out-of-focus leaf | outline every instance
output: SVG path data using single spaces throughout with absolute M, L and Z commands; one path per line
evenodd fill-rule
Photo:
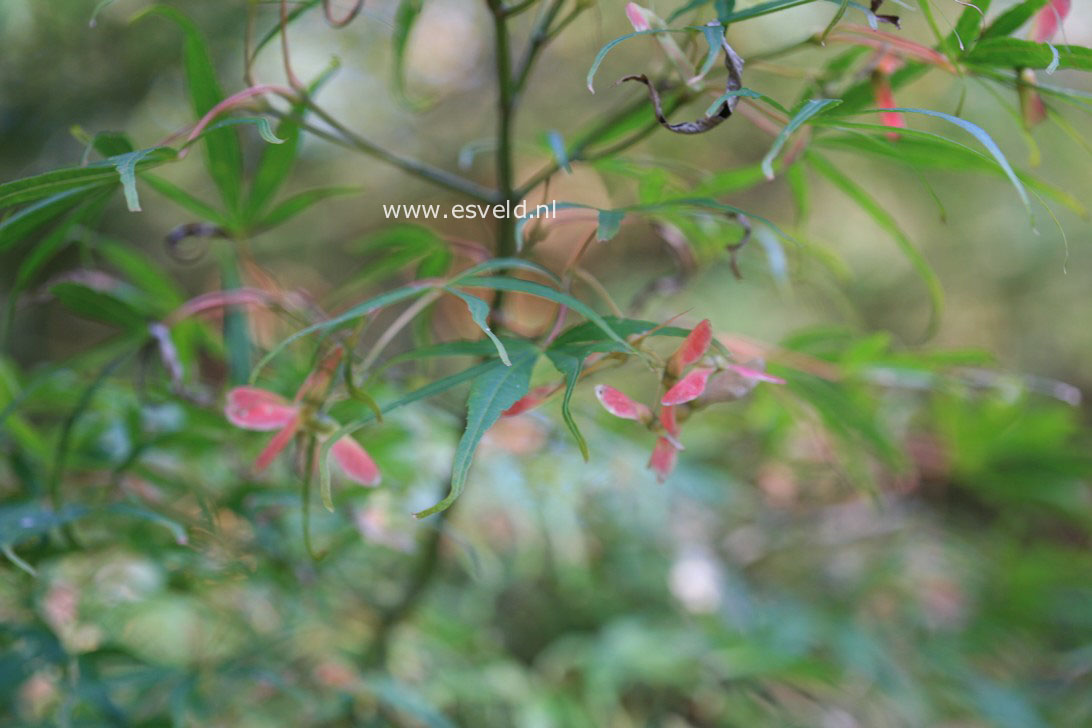
M 29 205 L 0 222 L 0 252 L 29 236 L 43 226 L 56 219 L 76 206 L 100 188 L 92 185 L 67 190 Z
M 941 119 L 960 127 L 976 138 L 990 153 L 998 163 L 1014 186 L 1028 213 L 1029 217 L 1033 219 L 1029 197 L 1023 185 L 1000 148 L 988 133 L 976 124 L 961 118 L 946 113 L 933 110 L 916 108 L 896 108 L 886 110 L 907 113 L 917 113 Z
M 75 504 L 67 505 L 56 511 L 41 506 L 35 503 L 10 503 L 0 508 L 0 543 L 8 545 L 17 545 L 33 538 L 46 534 L 59 526 L 70 523 L 85 516 L 90 512 L 88 508 Z
M 878 225 L 891 235 L 902 252 L 907 258 L 927 288 L 931 303 L 928 330 L 930 336 L 936 329 L 944 301 L 943 289 L 935 272 L 889 212 L 860 186 L 823 157 L 813 152 L 807 152 L 807 159 L 809 163 L 862 208 Z
M 810 119 L 829 107 L 842 103 L 837 99 L 813 99 L 806 102 L 796 113 L 778 135 L 770 149 L 762 160 L 762 168 L 767 179 L 774 179 L 773 162 L 790 136 Z
M 414 109 L 421 108 L 424 104 L 418 101 L 411 100 L 407 92 L 406 69 L 406 64 L 409 41 L 413 28 L 423 8 L 423 0 L 401 0 L 395 12 L 392 40 L 393 61 L 392 66 L 392 85 L 396 96 L 401 102 Z
M 329 331 L 374 312 L 394 303 L 424 294 L 433 288 L 416 284 L 411 284 L 384 293 L 357 304 L 340 314 L 324 321 L 306 327 L 285 338 L 264 355 L 255 366 L 251 376 L 251 380 L 274 358 L 295 341 L 320 331 Z
M 965 145 L 934 133 L 911 129 L 900 129 L 898 142 L 887 139 L 891 129 L 883 125 L 833 122 L 832 128 L 846 128 L 856 133 L 844 135 L 824 135 L 816 139 L 815 146 L 870 154 L 914 167 L 960 171 L 988 172 L 1007 178 L 1005 171 L 995 159 Z M 1088 217 L 1090 211 L 1080 200 L 1068 191 L 1045 182 L 1025 171 L 1016 169 L 1016 174 L 1025 185 L 1036 192 L 1054 199 L 1082 217 Z
M 94 289 L 82 284 L 73 282 L 63 282 L 53 285 L 50 289 L 51 294 L 68 309 L 74 313 L 83 317 L 100 321 L 129 331 L 136 330 L 146 325 L 148 317 L 131 303 L 115 295 Z
M 212 222 L 225 227 L 229 225 L 227 217 L 211 205 L 199 199 L 183 189 L 165 179 L 148 173 L 138 175 L 142 180 L 160 194 L 187 210 L 197 215 L 204 221 Z
M 282 120 L 277 129 L 276 136 L 285 142 L 281 144 L 263 146 L 260 160 L 251 183 L 247 207 L 249 219 L 253 219 L 260 215 L 271 202 L 295 164 L 300 140 L 300 122 L 290 116 Z M 303 114 L 303 108 L 295 108 L 293 114 Z
M 611 240 L 619 231 L 625 216 L 625 210 L 599 210 L 598 214 L 597 241 L 604 242 Z
M 977 40 L 980 29 L 984 21 L 984 15 L 989 9 L 992 0 L 977 0 L 964 8 L 953 30 L 949 42 L 955 42 L 961 44 L 964 51 L 968 52 L 973 48 Z
M 183 291 L 168 273 L 152 262 L 146 254 L 142 254 L 117 241 L 107 240 L 95 244 L 96 251 L 113 267 L 124 275 L 126 279 L 146 292 L 164 314 L 182 305 L 184 301 Z
M 197 118 L 203 117 L 225 97 L 216 77 L 209 50 L 200 29 L 185 15 L 173 7 L 162 5 L 153 5 L 137 15 L 137 19 L 157 14 L 174 22 L 183 33 L 183 66 L 191 104 Z M 214 130 L 204 138 L 209 173 L 219 189 L 226 208 L 234 214 L 238 211 L 242 193 L 242 152 L 236 132 L 231 128 Z
M 564 140 L 560 132 L 552 129 L 547 135 L 547 140 L 551 150 L 560 168 L 568 174 L 572 174 L 572 168 L 565 145 Z
M 242 306 L 229 306 L 224 309 L 223 324 L 223 332 L 228 358 L 229 381 L 233 385 L 238 386 L 246 383 L 250 372 L 251 354 L 250 332 L 247 313 Z M 243 287 L 236 251 L 233 247 L 224 246 L 220 252 L 221 290 L 230 291 Z
M 991 38 L 1008 36 L 1020 28 L 1045 6 L 1049 0 L 1024 0 L 1024 1 L 1006 10 L 984 29 L 981 35 L 981 42 Z
M 1055 64 L 1058 68 L 1088 71 L 1092 70 L 1092 49 L 1074 45 L 1055 45 L 1005 37 L 996 37 L 981 41 L 964 59 L 968 63 L 973 64 L 1011 68 L 1015 67 L 1037 69 L 1046 69 Z
M 321 201 L 336 196 L 359 194 L 362 189 L 358 187 L 338 186 L 312 189 L 290 196 L 279 203 L 257 223 L 258 227 L 265 228 L 275 227 L 287 221 Z
M 446 509 L 461 495 L 466 483 L 473 457 L 478 445 L 488 429 L 501 417 L 502 413 L 527 393 L 530 386 L 531 375 L 540 353 L 533 345 L 528 343 L 512 353 L 511 367 L 497 361 L 473 382 L 467 402 L 467 423 L 466 428 L 457 446 L 453 466 L 450 491 L 444 499 L 431 507 L 414 515 L 418 518 L 424 518 Z

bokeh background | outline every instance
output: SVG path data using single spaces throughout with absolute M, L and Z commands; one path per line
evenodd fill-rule
M 341 491 L 336 514 L 313 508 L 315 539 L 331 552 L 317 564 L 302 550 L 297 485 L 286 464 L 258 479 L 247 469 L 263 438 L 228 431 L 218 413 L 115 379 L 96 393 L 93 410 L 76 427 L 69 487 L 94 503 L 149 503 L 167 522 L 100 519 L 80 525 L 83 550 L 59 552 L 32 542 L 18 548 L 38 574 L 0 566 L 0 725 L 24 725 L 831 726 L 1080 726 L 1092 724 L 1092 576 L 1088 408 L 1076 394 L 1091 387 L 1092 228 L 1079 214 L 1054 204 L 1057 221 L 1038 203 L 1034 228 L 1004 178 L 905 167 L 833 150 L 826 153 L 886 205 L 938 272 L 948 298 L 936 337 L 921 340 L 930 307 L 923 285 L 886 234 L 828 184 L 812 179 L 808 219 L 800 224 L 784 180 L 759 184 L 726 199 L 790 229 L 802 247 L 759 236 L 741 255 L 743 281 L 734 280 L 726 258 L 711 253 L 684 289 L 652 298 L 641 315 L 653 320 L 710 318 L 718 332 L 796 350 L 855 375 L 836 395 L 860 428 L 839 439 L 822 416 L 771 386 L 694 420 L 677 474 L 663 487 L 644 468 L 650 442 L 606 417 L 585 390 L 573 405 L 592 443 L 592 462 L 584 464 L 552 408 L 503 422 L 487 437 L 465 496 L 446 523 L 416 522 L 407 514 L 433 502 L 448 469 L 458 422 L 450 402 L 410 408 L 364 440 L 386 471 L 381 491 Z M 117 0 L 88 24 L 95 2 L 2 0 L 0 15 L 0 181 L 78 163 L 85 145 L 70 130 L 123 130 L 145 147 L 192 123 L 183 88 L 177 30 L 162 21 L 126 22 L 146 2 Z M 347 30 L 333 31 L 315 14 L 291 28 L 293 56 L 300 77 L 314 77 L 336 56 L 342 67 L 322 91 L 323 105 L 370 140 L 491 182 L 491 152 L 467 153 L 492 135 L 492 36 L 485 4 L 471 0 L 428 0 L 411 38 L 407 68 L 412 110 L 390 91 L 393 2 L 377 0 Z M 292 188 L 341 183 L 362 188 L 251 242 L 255 257 L 280 286 L 323 297 L 360 271 L 359 241 L 387 227 L 381 204 L 459 201 L 367 158 L 307 137 Z M 546 133 L 569 134 L 640 95 L 609 82 L 650 62 L 654 41 L 636 38 L 607 57 L 593 97 L 583 79 L 601 44 L 629 30 L 619 1 L 598 3 L 547 51 L 519 111 L 517 154 L 522 178 L 551 160 Z M 990 132 L 1012 161 L 1088 204 L 1091 123 L 1084 110 L 1058 108 L 1083 145 L 1053 122 L 1022 133 L 1013 98 L 975 81 L 934 72 L 899 94 L 900 104 L 961 112 Z M 610 165 L 580 165 L 550 186 L 549 197 L 607 207 L 632 202 L 635 184 L 692 182 L 762 159 L 770 138 L 739 117 L 699 139 L 657 133 Z M 5 399 L 32 373 L 50 369 L 29 423 L 61 418 L 90 372 L 80 355 L 107 340 L 109 332 L 29 293 L 21 302 L 4 361 Z M 162 239 L 192 216 L 142 187 L 143 213 L 114 200 L 99 231 L 157 262 L 189 296 L 218 286 L 214 255 L 185 264 L 169 256 Z M 614 240 L 593 250 L 588 265 L 622 302 L 675 264 L 652 224 L 633 217 Z M 242 4 L 192 0 L 179 4 L 207 34 L 227 90 L 242 89 Z M 740 24 L 727 37 L 745 58 L 822 31 L 834 8 L 820 4 Z M 778 98 L 793 98 L 802 75 L 834 51 L 816 47 L 747 68 L 746 85 Z M 9 456 L 0 470 L 0 523 L 21 517 L 32 470 L 2 432 Z M 561 258 L 596 225 L 574 215 L 550 228 L 543 255 Z M 163 174 L 201 196 L 213 190 L 196 158 Z M 1092 14 L 1079 2 L 1065 25 L 1068 43 L 1092 46 Z M 435 223 L 443 235 L 493 244 L 485 223 Z M 255 69 L 259 80 L 280 81 L 279 54 L 270 46 Z M 52 275 L 86 264 L 76 246 L 49 265 Z M 929 43 L 920 14 L 901 9 L 906 34 Z M 1062 70 L 1050 82 L 1092 92 L 1088 76 Z M 670 178 L 632 180 L 618 169 L 651 169 L 664 163 Z M 610 383 L 637 392 L 643 375 L 635 366 Z M 403 615 L 389 612 L 417 582 L 425 585 Z M 452 315 L 436 319 L 444 334 L 473 331 Z M 5 286 L 24 250 L 0 258 Z M 938 1 L 942 22 L 954 21 L 962 7 Z M 264 28 L 274 21 L 275 6 L 266 3 L 259 15 Z M 262 141 L 244 129 L 249 160 Z M 439 538 L 436 560 L 421 558 Z

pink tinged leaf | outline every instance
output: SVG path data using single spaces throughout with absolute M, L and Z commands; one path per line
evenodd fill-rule
M 889 78 L 886 74 L 876 71 L 872 78 L 872 84 L 876 106 L 881 109 L 888 109 L 897 108 Z M 883 125 L 894 128 L 906 128 L 906 123 L 901 113 L 896 111 L 883 111 L 880 116 Z M 900 137 L 897 133 L 891 132 L 886 135 L 893 141 Z
M 627 16 L 635 31 L 645 31 L 650 29 L 650 24 L 645 10 L 635 3 L 629 2 L 626 6 L 625 11 Z
M 285 402 L 283 398 L 272 392 L 263 389 L 251 387 L 236 387 L 228 393 L 225 416 L 234 425 L 244 429 L 258 431 L 271 431 L 283 428 L 293 422 L 297 415 L 297 408 Z
M 666 432 L 673 437 L 677 438 L 679 434 L 679 428 L 677 423 L 676 412 L 675 408 L 670 406 L 661 407 L 659 415 L 660 422 Z
M 667 391 L 661 400 L 661 406 L 673 406 L 692 401 L 700 396 L 705 390 L 710 376 L 714 370 L 710 368 L 700 368 L 692 371 Z
M 331 448 L 331 455 L 348 478 L 364 486 L 377 486 L 381 480 L 381 474 L 377 465 L 363 447 L 351 436 L 343 436 Z
M 596 385 L 595 390 L 595 395 L 606 410 L 611 414 L 619 418 L 637 421 L 644 423 L 650 422 L 652 418 L 651 412 L 648 407 L 631 399 L 618 390 L 606 385 Z
M 534 388 L 531 392 L 515 402 L 512 406 L 503 412 L 501 416 L 515 416 L 534 409 L 560 388 L 561 384 L 549 384 Z
M 1058 31 L 1061 24 L 1065 19 L 1071 8 L 1071 0 L 1052 0 L 1035 16 L 1031 32 L 1031 39 L 1038 43 L 1046 42 L 1052 39 Z
M 787 382 L 782 378 L 770 374 L 766 372 L 739 365 L 731 365 L 727 367 L 747 379 L 758 382 L 765 382 L 784 385 Z
M 678 450 L 667 437 L 660 437 L 657 441 L 647 467 L 652 470 L 660 483 L 664 483 L 676 466 L 678 454 Z
M 712 329 L 710 321 L 706 319 L 701 322 L 693 329 L 680 346 L 674 353 L 668 363 L 668 373 L 676 377 L 680 375 L 684 369 L 700 360 L 707 352 L 712 340 Z
M 293 417 L 291 421 L 272 438 L 267 446 L 259 455 L 255 464 L 255 470 L 261 471 L 268 467 L 275 457 L 290 443 L 298 428 L 299 422 L 297 418 Z

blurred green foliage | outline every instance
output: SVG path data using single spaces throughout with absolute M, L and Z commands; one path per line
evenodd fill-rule
M 920 2 L 916 16 L 899 6 L 910 48 L 889 81 L 907 107 L 941 111 L 898 132 L 851 115 L 874 104 L 875 61 L 860 44 L 841 51 L 864 7 L 791 1 L 666 3 L 655 11 L 697 25 L 718 17 L 747 61 L 746 86 L 792 110 L 749 125 L 743 117 L 684 142 L 658 129 L 641 94 L 583 90 L 589 65 L 604 74 L 645 62 L 667 44 L 638 36 L 594 60 L 607 39 L 626 33 L 621 4 L 541 3 L 510 22 L 531 44 L 543 13 L 568 28 L 523 90 L 519 134 L 492 142 L 488 2 L 368 2 L 355 24 L 335 33 L 314 1 L 291 6 L 293 56 L 323 108 L 262 106 L 193 134 L 194 155 L 177 134 L 239 87 L 247 6 L 268 43 L 253 72 L 278 78 L 276 3 L 184 3 L 185 16 L 135 0 L 96 5 L 2 4 L 0 241 L 5 308 L 0 394 L 0 725 L 261 726 L 1080 726 L 1092 724 L 1091 433 L 1079 388 L 1088 383 L 1087 109 L 1088 9 L 1071 14 L 1064 46 L 1009 38 L 1047 4 L 1041 0 L 966 8 Z M 624 336 L 652 325 L 600 314 L 599 283 L 651 321 L 711 319 L 731 353 L 748 352 L 786 385 L 763 384 L 689 420 L 678 471 L 660 488 L 645 468 L 652 436 L 604 414 L 583 385 L 518 418 L 500 414 L 532 386 L 587 375 L 594 354 L 629 356 Z M 322 414 L 353 427 L 385 474 L 381 489 L 348 487 L 334 475 L 331 512 L 315 506 L 329 473 L 308 477 L 307 437 L 260 475 L 250 466 L 269 438 L 231 428 L 219 408 L 225 386 L 244 382 L 262 352 L 261 386 L 289 397 L 316 367 L 320 352 L 366 312 L 375 320 L 351 332 L 368 343 L 348 355 L 348 385 Z M 547 196 L 532 182 L 552 175 L 549 197 L 576 202 L 573 222 L 519 227 L 528 257 L 445 280 L 458 295 L 400 330 L 372 301 L 430 301 L 404 282 L 462 270 L 518 232 L 466 222 L 391 225 L 381 203 L 462 201 L 486 190 L 495 158 L 510 157 L 511 193 Z M 641 345 L 641 358 L 598 378 L 633 393 L 656 390 L 650 370 L 690 328 L 668 326 Z M 1042 84 L 1050 124 L 1021 126 L 1015 65 L 1045 71 L 1057 53 L 1062 70 Z M 528 292 L 590 318 L 538 349 L 518 330 L 544 326 Z M 664 91 L 673 117 L 700 116 L 709 102 L 678 84 Z M 373 160 L 416 151 L 428 168 L 414 180 L 393 176 Z M 324 109 L 368 131 L 353 158 L 313 134 L 349 140 Z M 422 522 L 410 518 L 465 484 L 457 506 Z M 576 246 L 594 237 L 579 280 L 562 264 Z M 392 346 L 379 374 L 354 384 L 353 367 L 370 371 L 380 341 Z M 562 272 L 566 290 L 529 281 L 538 265 Z M 679 40 L 697 62 L 711 34 L 693 31 Z M 1028 190 L 1036 232 L 1017 196 Z M 233 294 L 254 305 L 219 308 Z M 932 316 L 937 338 L 919 341 Z M 841 105 L 805 103 L 827 93 Z

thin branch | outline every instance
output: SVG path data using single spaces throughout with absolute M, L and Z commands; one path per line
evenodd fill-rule
M 378 160 L 398 168 L 411 175 L 435 185 L 482 202 L 495 203 L 502 201 L 497 192 L 460 176 L 418 160 L 401 156 L 360 136 L 343 125 L 310 100 L 306 100 L 307 106 L 337 133 L 333 133 L 329 131 L 305 122 L 300 122 L 301 128 L 318 137 L 339 145 L 359 151 Z M 281 118 L 289 116 L 286 112 L 272 111 L 273 114 Z

